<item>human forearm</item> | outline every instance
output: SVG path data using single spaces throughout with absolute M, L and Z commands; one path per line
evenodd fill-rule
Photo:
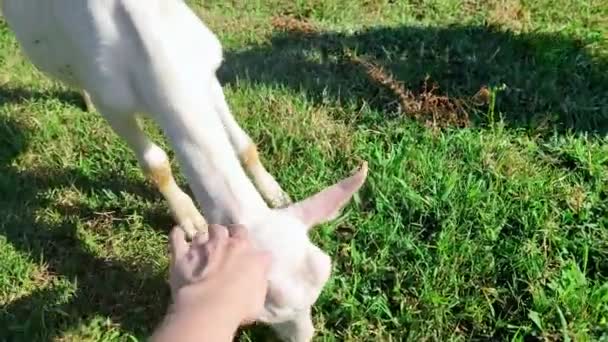
M 204 306 L 193 310 L 185 311 L 175 311 L 167 314 L 163 322 L 156 331 L 150 340 L 153 342 L 192 342 L 209 341 L 228 342 L 233 340 L 235 331 L 238 329 L 239 323 L 231 313 L 220 306 L 214 305 L 204 305 Z

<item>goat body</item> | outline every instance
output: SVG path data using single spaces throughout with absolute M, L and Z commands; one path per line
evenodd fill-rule
M 259 320 L 270 324 L 284 340 L 309 341 L 313 334 L 310 310 L 330 275 L 331 263 L 330 257 L 309 241 L 307 231 L 315 225 L 333 219 L 364 182 L 367 174 L 366 165 L 354 175 L 298 203 L 294 203 L 260 162 L 255 145 L 231 114 L 216 73 L 223 60 L 221 44 L 215 35 L 182 0 L 3 0 L 2 10 L 24 53 L 40 70 L 68 85 L 82 90 L 88 107 L 94 105 L 114 130 L 133 150 L 143 170 L 163 195 L 177 223 L 191 236 L 198 231 L 206 231 L 207 221 L 220 224 L 240 223 L 246 225 L 258 247 L 272 252 L 273 264 L 269 277 L 269 289 L 264 312 L 260 313 Z M 174 180 L 166 153 L 144 134 L 136 119 L 141 112 L 159 124 L 174 150 L 181 167 L 205 216 L 201 215 L 191 198 L 180 189 Z

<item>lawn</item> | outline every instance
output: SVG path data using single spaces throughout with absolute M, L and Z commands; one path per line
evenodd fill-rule
M 189 3 L 219 36 L 227 52 L 220 74 L 231 110 L 260 146 L 265 164 L 294 199 L 302 198 L 343 177 L 363 159 L 370 163 L 368 182 L 341 218 L 312 232 L 313 239 L 334 258 L 333 276 L 313 309 L 318 341 L 608 341 L 608 10 L 604 0 L 317 0 L 197 1 Z M 11 32 L 0 18 L 0 341 L 142 341 L 160 320 L 167 303 L 167 233 L 173 224 L 165 203 L 142 174 L 132 153 L 97 113 L 85 113 L 79 94 L 44 77 L 23 57 Z M 262 326 L 243 331 L 240 341 L 265 341 L 272 335 Z M 147 122 L 147 130 L 168 149 L 157 127 Z

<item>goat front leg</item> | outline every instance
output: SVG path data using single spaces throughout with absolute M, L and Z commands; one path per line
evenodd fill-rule
M 223 125 L 230 139 L 231 143 L 237 152 L 241 163 L 249 175 L 259 192 L 269 205 L 276 208 L 288 206 L 292 202 L 289 196 L 281 187 L 272 175 L 266 169 L 260 160 L 257 148 L 246 132 L 242 129 L 233 116 L 225 99 L 222 88 L 218 80 L 216 78 L 212 83 L 212 89 L 214 105 L 219 115 Z
M 115 132 L 126 141 L 129 146 L 134 152 L 141 166 L 148 178 L 152 180 L 167 202 L 172 215 L 179 225 L 190 239 L 199 231 L 207 235 L 207 224 L 204 218 L 194 204 L 193 200 L 178 186 L 173 176 L 168 158 L 165 152 L 145 135 L 138 123 L 134 114 L 118 114 L 111 111 L 100 108 L 102 113 Z
M 143 154 L 143 163 L 141 163 L 148 177 L 152 180 L 167 202 L 171 213 L 173 217 L 184 231 L 190 239 L 198 232 L 208 234 L 206 221 L 190 197 L 176 184 L 167 155 L 158 145 L 151 144 Z
M 292 320 L 272 325 L 271 327 L 277 334 L 280 339 L 286 342 L 307 342 L 311 341 L 314 334 L 314 326 L 312 320 L 310 308 L 300 313 L 295 317 Z

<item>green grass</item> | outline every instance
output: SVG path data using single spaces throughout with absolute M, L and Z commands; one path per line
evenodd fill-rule
M 221 72 L 227 98 L 237 118 L 260 145 L 267 166 L 294 198 L 302 198 L 346 175 L 362 158 L 370 162 L 369 182 L 340 219 L 313 232 L 314 240 L 334 258 L 334 273 L 314 309 L 317 340 L 506 341 L 608 341 L 608 67 L 608 8 L 604 1 L 546 0 L 463 1 L 453 0 L 366 1 L 344 0 L 281 1 L 213 1 L 189 1 L 220 37 L 226 49 L 226 64 Z M 118 341 L 143 340 L 161 318 L 168 300 L 166 236 L 172 222 L 162 198 L 143 177 L 134 157 L 98 114 L 83 112 L 79 95 L 41 76 L 23 56 L 5 23 L 0 21 L 0 341 L 90 340 Z M 438 93 L 456 99 L 467 99 L 485 85 L 493 89 L 496 102 L 471 108 L 471 126 L 438 130 L 400 114 L 392 94 L 368 79 L 365 71 L 343 59 L 344 48 L 382 66 L 415 92 L 427 75 L 440 86 Z M 289 15 L 310 21 L 317 30 L 306 36 L 273 28 L 272 16 Z M 271 334 L 263 326 L 246 330 L 240 340 L 266 340 Z M 157 128 L 147 125 L 151 134 L 167 147 Z

